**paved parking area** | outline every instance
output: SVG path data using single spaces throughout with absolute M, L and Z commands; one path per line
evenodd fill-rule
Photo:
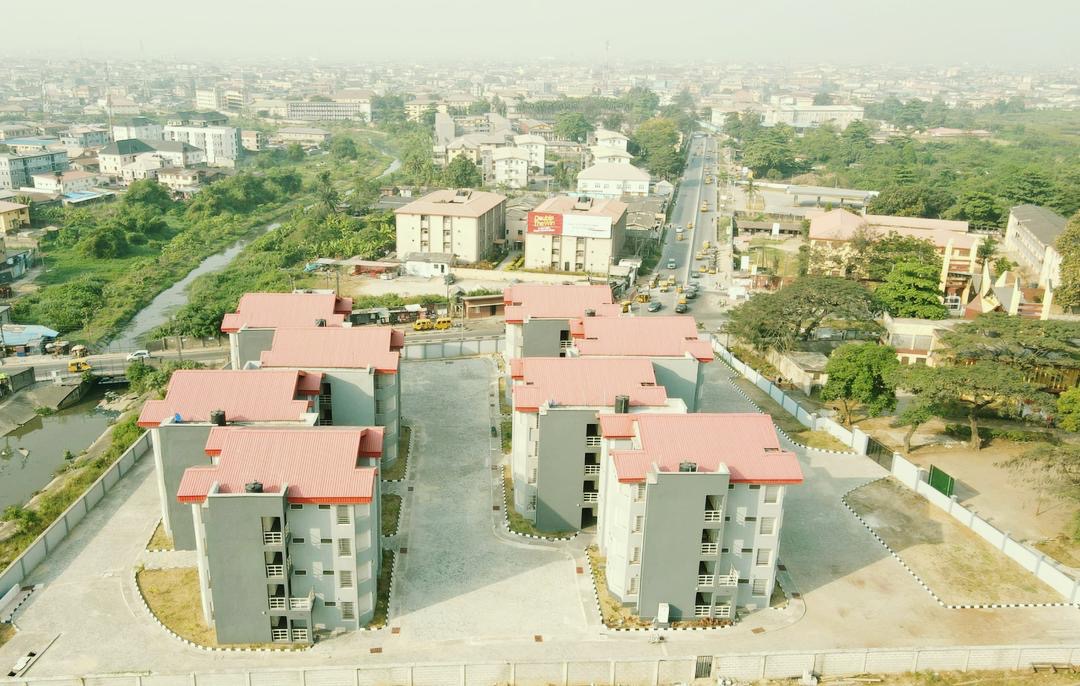
M 392 622 L 411 638 L 437 639 L 503 637 L 531 638 L 534 634 L 578 633 L 586 629 L 586 618 L 576 590 L 574 560 L 560 550 L 518 545 L 496 536 L 493 526 L 490 472 L 499 455 L 491 450 L 488 404 L 493 367 L 489 359 L 404 363 L 402 402 L 413 425 L 414 441 L 410 479 L 414 492 L 406 493 L 400 545 L 408 547 L 408 554 L 400 555 L 395 579 L 396 595 L 391 608 Z M 447 390 L 453 388 L 454 398 L 448 402 Z

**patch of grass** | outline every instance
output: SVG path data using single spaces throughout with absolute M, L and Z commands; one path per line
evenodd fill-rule
M 1067 536 L 1062 535 L 1057 537 L 1035 543 L 1034 547 L 1059 563 L 1073 568 L 1080 569 L 1080 542 Z
M 509 454 L 512 449 L 512 418 L 503 418 L 500 422 L 501 448 L 504 454 Z
M 399 514 L 400 514 L 402 498 L 398 495 L 389 493 L 383 493 L 381 497 L 380 509 L 381 521 L 381 532 L 383 536 L 389 536 L 397 533 Z
M 403 423 L 400 430 L 398 440 L 398 457 L 394 464 L 382 471 L 382 481 L 395 481 L 404 478 L 407 471 L 411 433 L 411 427 Z
M 508 467 L 504 466 L 503 473 L 505 496 L 503 506 L 507 515 L 510 530 L 519 533 L 537 536 L 562 537 L 573 535 L 575 531 L 562 531 L 548 532 L 537 529 L 534 524 L 518 512 L 514 506 L 514 488 L 512 475 Z
M 147 550 L 174 550 L 174 543 L 171 537 L 166 534 L 163 525 L 163 523 L 159 522 L 147 546 Z
M 788 599 L 778 579 L 774 585 L 773 591 L 770 597 L 769 608 L 782 609 L 788 605 Z
M 647 628 L 652 624 L 642 619 L 634 614 L 609 593 L 607 588 L 605 566 L 606 558 L 601 557 L 595 545 L 586 549 L 592 576 L 598 595 L 603 623 L 610 628 Z
M 372 620 L 367 626 L 371 628 L 378 628 L 386 625 L 388 620 L 388 610 L 391 588 L 391 583 L 395 553 L 389 550 L 383 550 L 381 564 L 377 584 L 377 595 L 376 604 Z
M 812 448 L 837 451 L 851 451 L 851 447 L 847 446 L 830 434 L 824 431 L 816 430 L 804 430 L 793 434 L 789 433 L 790 437 L 797 442 Z
M 143 569 L 136 574 L 137 584 L 151 611 L 163 625 L 178 635 L 196 644 L 208 647 L 223 647 L 217 642 L 215 630 L 203 621 L 197 571 L 195 568 Z M 223 644 L 229 647 L 269 648 L 283 650 L 291 649 L 278 644 Z
M 7 623 L 0 623 L 0 646 L 2 646 L 15 635 L 16 631 L 12 625 Z
M 511 416 L 513 410 L 512 405 L 506 398 L 506 376 L 500 376 L 498 382 L 499 403 L 500 409 L 500 414 L 504 416 Z

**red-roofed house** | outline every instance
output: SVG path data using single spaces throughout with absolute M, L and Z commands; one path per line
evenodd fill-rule
M 291 293 L 248 293 L 241 297 L 236 312 L 225 314 L 220 331 L 229 334 L 232 369 L 243 369 L 248 362 L 259 360 L 260 353 L 269 348 L 275 330 L 279 328 L 324 327 L 351 326 L 352 299 L 339 297 L 332 292 L 295 292 Z
M 368 623 L 374 614 L 378 573 L 381 560 L 378 463 L 383 440 L 381 427 L 323 427 L 289 428 L 216 427 L 206 443 L 207 464 L 186 469 L 175 499 L 189 510 L 196 531 L 198 572 L 204 618 L 221 643 L 312 643 L 316 631 L 356 630 Z
M 570 322 L 586 316 L 618 316 L 621 312 L 620 306 L 614 302 L 610 286 L 578 284 L 572 285 L 525 283 L 512 285 L 504 289 L 504 308 L 506 331 L 505 354 L 508 359 L 524 357 L 565 357 L 565 349 L 571 346 Z
M 294 370 L 265 371 L 217 370 L 177 370 L 172 376 L 164 399 L 146 401 L 137 423 L 151 432 L 163 527 L 172 539 L 177 550 L 194 550 L 196 543 L 190 508 L 177 502 L 176 494 L 184 473 L 189 467 L 210 464 L 203 449 L 214 426 L 249 425 L 291 427 L 316 425 L 321 375 Z
M 512 471 L 514 482 L 515 508 L 539 528 L 548 531 L 565 531 L 588 527 L 596 521 L 600 464 L 600 430 L 597 413 L 686 413 L 686 406 L 680 399 L 668 397 L 663 387 L 657 383 L 651 362 L 644 358 L 520 358 L 511 360 L 513 411 Z
M 682 399 L 690 412 L 697 411 L 703 380 L 703 364 L 713 361 L 714 355 L 710 342 L 700 339 L 695 320 L 689 316 L 658 316 L 654 317 L 585 317 L 571 322 L 571 346 L 567 356 L 587 358 L 618 357 L 648 358 L 652 363 L 657 382 L 665 388 L 669 397 Z
M 782 449 L 770 416 L 756 413 L 725 414 L 613 414 L 600 416 L 601 446 L 600 506 L 597 536 L 601 552 L 605 556 L 608 591 L 643 618 L 662 616 L 661 604 L 666 605 L 669 620 L 701 618 L 733 619 L 737 610 L 767 607 L 773 589 L 786 486 L 802 483 L 803 477 L 796 455 Z
M 358 426 L 376 425 L 385 427 L 385 444 L 383 450 L 383 463 L 387 468 L 397 460 L 400 423 L 400 352 L 404 345 L 404 333 L 391 327 L 364 326 L 339 328 L 279 328 L 274 331 L 269 349 L 263 351 L 257 362 L 249 363 L 249 367 L 265 369 L 300 369 L 321 374 L 321 387 L 319 395 L 319 425 Z

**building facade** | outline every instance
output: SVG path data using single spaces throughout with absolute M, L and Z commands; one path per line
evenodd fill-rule
M 627 204 L 614 199 L 595 199 L 588 197 L 557 196 L 546 200 L 529 213 L 524 244 L 525 268 L 559 271 L 606 274 L 621 254 L 625 241 Z
M 262 151 L 267 149 L 269 145 L 269 136 L 265 132 L 256 130 L 241 130 L 241 144 L 244 150 L 254 152 Z
M 492 180 L 495 185 L 513 189 L 519 189 L 528 187 L 530 165 L 528 151 L 515 147 L 502 147 L 491 152 L 491 163 L 493 176 Z
M 101 178 L 96 174 L 74 170 L 61 171 L 50 174 L 37 174 L 33 176 L 33 187 L 44 192 L 58 193 L 63 194 L 90 190 L 101 182 Z
M 222 320 L 221 331 L 229 335 L 231 369 L 243 369 L 251 363 L 259 363 L 262 353 L 272 346 L 275 330 L 281 328 L 295 328 L 340 327 L 348 325 L 353 303 L 352 298 L 342 298 L 331 292 L 294 292 L 290 293 L 248 293 L 241 297 L 236 312 L 226 314 Z
M 497 246 L 505 243 L 505 196 L 488 192 L 465 189 L 435 191 L 396 210 L 396 250 L 399 257 L 411 253 L 434 253 L 451 254 L 462 263 L 475 263 L 494 255 Z
M 543 137 L 535 134 L 523 134 L 514 136 L 514 145 L 527 153 L 530 168 L 536 168 L 540 174 L 544 173 L 546 162 L 546 151 L 547 143 Z
M 154 148 L 148 143 L 138 139 L 118 139 L 100 150 L 98 154 L 99 169 L 102 174 L 118 178 L 122 177 L 124 167 L 133 163 L 140 154 L 154 153 Z
M 0 153 L 0 189 L 16 189 L 32 186 L 33 175 L 62 172 L 68 169 L 68 157 L 66 151 L 56 152 L 50 151 L 24 155 L 5 153 Z
M 11 231 L 15 231 L 30 224 L 30 214 L 28 205 L 0 200 L 0 233 L 5 233 Z
M 505 343 L 504 356 L 509 360 L 526 357 L 565 357 L 572 346 L 571 323 L 584 317 L 603 317 L 618 316 L 621 312 L 620 306 L 614 302 L 610 286 L 605 284 L 590 285 L 582 284 L 573 285 L 529 283 L 521 283 L 505 287 L 503 294 L 505 325 Z
M 164 140 L 163 126 L 144 117 L 136 117 L 125 123 L 112 125 L 112 141 L 120 141 L 134 139 L 149 141 Z
M 289 101 L 286 105 L 286 119 L 306 121 L 347 121 L 351 120 L 370 121 L 371 117 L 371 101 Z
M 602 162 L 583 169 L 577 176 L 577 193 L 597 198 L 618 198 L 624 195 L 643 197 L 649 195 L 650 177 L 647 172 L 633 165 L 613 162 Z
M 1034 205 L 1026 204 L 1011 208 L 1005 234 L 1004 249 L 1018 264 L 1023 273 L 1036 283 L 1037 287 L 1053 289 L 1060 285 L 1060 270 L 1062 258 L 1055 246 L 1056 239 L 1065 229 L 1066 219 L 1049 209 Z
M 219 126 L 199 126 L 165 126 L 164 131 L 165 140 L 176 141 L 189 144 L 204 151 L 206 158 L 206 163 L 213 166 L 233 166 L 235 162 L 242 154 L 242 148 L 239 129 L 233 127 Z

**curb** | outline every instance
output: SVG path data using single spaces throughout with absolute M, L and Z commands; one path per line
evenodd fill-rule
M 989 603 L 967 604 L 953 604 L 945 603 L 925 582 L 874 530 L 847 502 L 848 495 L 858 489 L 888 478 L 888 476 L 869 481 L 846 492 L 841 497 L 842 504 L 890 554 L 941 607 L 952 610 L 963 609 L 998 609 L 1033 608 L 1080 607 L 1069 602 L 1049 603 Z
M 787 441 L 798 448 L 819 453 L 849 456 L 860 456 L 855 451 L 840 451 L 810 447 L 800 443 L 791 438 L 784 430 L 773 422 L 776 431 Z M 759 412 L 766 415 L 770 414 L 761 409 L 740 386 L 736 383 L 734 378 L 729 378 L 728 381 L 737 392 Z
M 406 461 L 406 471 L 400 478 L 390 480 L 386 479 L 382 479 L 382 483 L 400 483 L 405 481 L 408 477 L 411 469 L 409 461 Z M 415 432 L 412 431 L 412 426 L 408 425 L 410 429 L 410 435 L 408 447 L 408 453 L 410 462 L 414 454 L 415 444 Z M 404 418 L 400 421 L 404 424 Z
M 502 508 L 504 529 L 509 533 L 522 538 L 552 542 L 562 542 L 574 540 L 580 533 L 579 531 L 568 537 L 552 537 L 529 534 L 513 531 L 510 527 L 508 515 L 508 508 L 511 506 L 508 501 L 505 483 L 505 465 L 500 465 L 500 487 L 503 503 Z

